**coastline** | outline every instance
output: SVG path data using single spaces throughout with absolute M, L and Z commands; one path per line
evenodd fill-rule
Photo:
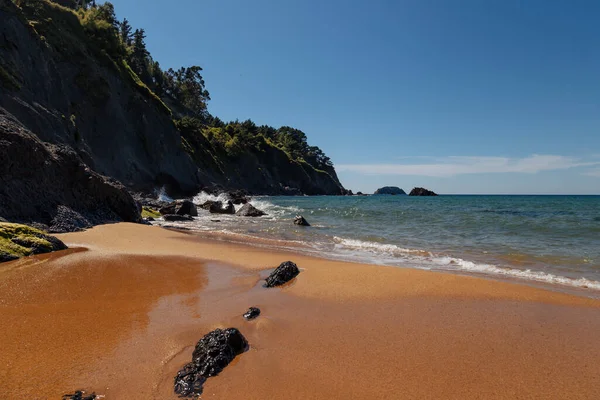
M 73 250 L 14 261 L 0 266 L 0 335 L 5 338 L 0 362 L 4 367 L 0 377 L 0 392 L 3 398 L 55 398 L 82 388 L 110 398 L 177 398 L 172 391 L 172 379 L 179 368 L 189 360 L 192 348 L 202 335 L 217 327 L 237 326 L 250 342 L 250 350 L 240 356 L 217 377 L 210 378 L 205 385 L 205 397 L 254 399 L 291 397 L 296 398 L 496 398 L 600 399 L 600 342 L 596 334 L 600 328 L 600 300 L 514 283 L 446 273 L 351 263 L 201 238 L 161 228 L 124 223 L 100 226 L 84 232 L 58 235 Z M 293 282 L 280 289 L 263 289 L 259 283 L 268 270 L 289 259 L 297 263 L 302 272 Z M 250 306 L 258 306 L 264 311 L 256 321 L 245 322 L 240 315 Z

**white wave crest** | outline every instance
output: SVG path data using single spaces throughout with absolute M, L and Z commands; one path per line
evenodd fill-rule
M 396 245 L 363 241 L 338 237 L 334 236 L 335 243 L 339 246 L 351 249 L 360 250 L 364 250 L 374 252 L 383 252 L 391 255 L 398 254 L 416 254 L 429 255 L 430 253 L 422 250 L 402 248 Z
M 567 286 L 600 290 L 600 282 L 587 279 L 583 277 L 575 279 L 552 274 L 540 271 L 524 270 L 500 267 L 494 265 L 479 263 L 452 257 L 441 257 L 432 259 L 433 262 L 443 269 L 454 270 L 459 270 L 494 275 L 500 275 L 508 277 L 535 281 L 545 283 L 566 285 Z
M 225 193 L 221 193 L 217 196 L 202 191 L 195 196 L 194 197 L 192 201 L 196 204 L 199 205 L 203 204 L 208 201 L 220 201 L 225 203 L 230 200 L 229 196 Z

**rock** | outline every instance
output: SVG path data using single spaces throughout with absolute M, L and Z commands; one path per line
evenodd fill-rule
M 120 183 L 95 172 L 83 162 L 79 154 L 69 147 L 53 145 L 40 141 L 33 133 L 18 122 L 0 106 L 0 215 L 8 220 L 41 224 L 53 232 L 66 232 L 80 230 L 97 224 L 121 221 L 138 223 L 141 219 L 136 202 Z M 0 98 L 4 93 L 0 89 Z
M 364 194 L 360 191 L 359 191 L 355 194 L 358 196 L 363 196 Z
M 174 381 L 174 392 L 178 395 L 183 397 L 202 394 L 203 385 L 207 378 L 218 375 L 236 356 L 246 351 L 248 347 L 248 343 L 244 336 L 235 328 L 230 328 L 225 330 L 217 329 L 204 336 L 197 344 L 192 356 L 192 361 L 184 366 L 176 375 Z
M 159 213 L 163 215 L 170 214 L 197 216 L 198 214 L 196 205 L 192 201 L 188 200 L 175 200 L 175 201 L 159 209 Z
M 212 222 L 218 223 L 222 221 L 218 219 L 217 219 L 211 219 L 211 223 Z
M 226 207 L 223 207 L 223 203 L 219 201 L 215 201 L 209 200 L 202 204 L 200 208 L 207 210 L 211 213 L 222 214 L 235 214 L 235 208 L 232 202 L 228 201 Z
M 94 393 L 90 393 L 92 394 L 86 396 L 84 391 L 77 391 L 72 394 L 67 394 L 63 395 L 62 400 L 96 400 L 94 399 L 100 398 Z
M 252 205 L 249 203 L 245 203 L 235 214 L 239 216 L 258 217 L 266 215 L 268 215 L 266 213 L 256 208 Z
M 228 196 L 231 200 L 234 205 L 246 204 L 249 200 L 247 191 L 243 190 L 234 190 L 236 191 L 231 191 L 227 193 Z
M 243 317 L 247 320 L 251 320 L 259 316 L 261 312 L 259 308 L 255 307 L 250 307 L 247 312 L 243 314 Z
M 38 229 L 25 225 L 12 223 L 0 222 L 0 262 L 11 261 L 20 257 L 34 254 L 38 254 L 67 249 L 67 246 L 61 241 L 55 237 L 49 235 Z
M 303 194 L 301 190 L 297 188 L 286 186 L 285 185 L 282 189 L 282 194 L 286 196 L 302 196 Z
M 409 196 L 437 196 L 437 194 L 432 191 L 429 190 L 421 187 L 414 187 L 409 194 Z
M 310 226 L 310 225 L 303 216 L 299 215 L 297 215 L 294 219 L 294 223 L 295 225 L 304 226 Z
M 391 186 L 388 186 L 377 189 L 374 194 L 379 195 L 406 195 L 406 193 L 403 189 L 396 187 Z
M 170 214 L 166 214 L 168 215 L 163 215 L 163 220 L 173 222 L 178 221 L 191 221 L 194 219 L 190 216 L 188 215 Z
M 269 276 L 266 281 L 265 287 L 269 288 L 282 285 L 286 283 L 296 277 L 300 272 L 296 264 L 290 261 L 287 261 L 280 264 Z

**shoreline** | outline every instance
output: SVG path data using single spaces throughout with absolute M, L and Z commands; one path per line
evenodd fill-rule
M 600 397 L 600 342 L 596 334 L 600 328 L 600 300 L 508 282 L 448 273 L 343 262 L 206 239 L 156 227 L 122 223 L 100 226 L 84 232 L 57 235 L 70 246 L 87 248 L 31 257 L 0 265 L 0 316 L 5 322 L 0 329 L 4 350 L 0 357 L 0 393 L 2 398 L 57 398 L 80 388 L 113 398 L 174 398 L 172 382 L 176 371 L 189 361 L 194 344 L 206 333 L 217 327 L 237 327 L 247 337 L 251 349 L 236 358 L 219 376 L 207 380 L 204 395 L 216 398 L 297 398 L 481 398 L 508 399 L 513 397 L 591 399 Z M 264 289 L 260 284 L 270 269 L 289 259 L 297 263 L 302 273 L 284 288 Z M 250 306 L 258 306 L 263 312 L 255 321 L 245 322 L 240 315 Z M 45 360 L 41 370 L 37 360 Z
M 278 253 L 311 258 L 358 265 L 367 265 L 376 267 L 405 269 L 462 276 L 526 286 L 551 291 L 595 299 L 600 299 L 600 291 L 592 287 L 582 286 L 576 286 L 559 282 L 552 282 L 535 279 L 530 277 L 526 278 L 513 275 L 455 269 L 446 269 L 420 268 L 412 266 L 384 264 L 380 264 L 336 256 L 327 257 L 323 252 L 309 251 L 298 242 L 287 240 L 279 240 L 238 233 L 226 232 L 199 231 L 188 229 L 184 225 L 180 226 L 172 225 L 153 225 L 168 230 L 190 236 L 202 241 L 254 247 L 255 248 Z M 268 242 L 278 242 L 287 244 L 287 247 L 279 247 Z M 574 280 L 576 278 L 566 278 Z

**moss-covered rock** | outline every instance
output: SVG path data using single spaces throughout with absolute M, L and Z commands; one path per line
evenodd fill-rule
M 154 218 L 158 218 L 162 216 L 158 211 L 149 207 L 145 206 L 142 208 L 142 212 L 141 214 L 142 218 L 150 218 L 148 217 Z
M 13 223 L 0 222 L 0 262 L 9 261 L 28 255 L 46 253 L 58 250 L 63 250 L 68 247 L 62 241 L 35 228 L 25 225 Z

